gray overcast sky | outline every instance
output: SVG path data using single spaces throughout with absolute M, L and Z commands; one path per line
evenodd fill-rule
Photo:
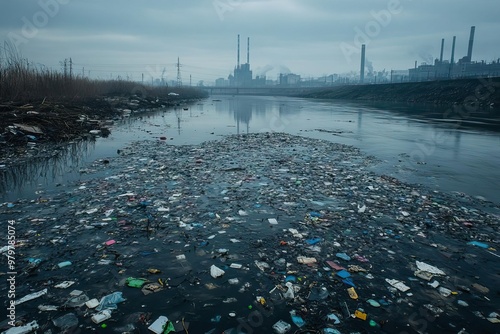
M 160 76 L 165 67 L 168 81 L 176 78 L 176 60 L 180 58 L 183 82 L 187 83 L 190 74 L 194 84 L 201 80 L 209 82 L 219 77 L 227 78 L 236 64 L 237 33 L 241 35 L 241 63 L 246 62 L 246 38 L 250 37 L 250 63 L 255 76 L 268 69 L 267 78 L 275 79 L 278 73 L 289 70 L 304 77 L 318 77 L 326 74 L 359 72 L 360 43 L 366 43 L 366 55 L 375 70 L 407 69 L 414 66 L 414 61 L 427 62 L 439 57 L 441 38 L 446 38 L 444 58 L 450 59 L 452 35 L 457 35 L 455 59 L 466 56 L 470 27 L 476 25 L 473 60 L 493 61 L 500 57 L 500 0 L 494 0 L 271 0 L 149 0 L 139 1 L 117 0 L 0 0 L 0 33 L 2 41 L 11 40 L 17 44 L 21 55 L 33 62 L 60 69 L 60 61 L 71 57 L 74 63 L 74 72 L 81 73 L 83 67 L 94 77 L 106 78 L 120 76 L 139 81 L 143 72 L 146 79 Z

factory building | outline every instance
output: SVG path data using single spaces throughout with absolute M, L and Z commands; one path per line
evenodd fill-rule
M 409 81 L 426 81 L 451 79 L 500 76 L 500 59 L 491 63 L 472 61 L 472 56 L 475 31 L 475 26 L 471 26 L 467 55 L 458 60 L 458 62 L 455 61 L 455 54 L 456 36 L 453 36 L 451 55 L 449 60 L 443 60 L 443 53 L 445 40 L 442 38 L 441 45 L 440 58 L 435 60 L 433 64 L 423 64 L 419 66 L 415 65 L 414 69 L 409 69 Z
M 240 64 L 240 35 L 238 35 L 237 54 L 237 64 L 234 70 L 233 74 L 229 75 L 228 79 L 229 81 L 229 85 L 233 87 L 246 87 L 253 86 L 252 73 L 250 66 L 250 38 L 247 39 L 247 62 L 244 64 Z

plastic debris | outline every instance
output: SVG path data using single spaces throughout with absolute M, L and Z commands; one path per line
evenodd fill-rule
M 350 256 L 349 256 L 345 253 L 336 253 L 336 255 L 337 257 L 346 261 L 350 261 L 351 260 Z
M 322 300 L 326 299 L 329 295 L 329 293 L 326 287 L 312 287 L 308 299 L 309 300 L 313 301 Z
M 496 312 L 492 312 L 487 316 L 487 320 L 491 322 L 492 323 L 496 323 L 496 324 L 500 323 L 500 314 Z
M 341 332 L 336 329 L 332 328 L 325 328 L 323 329 L 322 330 L 322 334 L 341 334 Z
M 1 333 L 4 334 L 24 334 L 29 333 L 38 329 L 39 329 L 39 326 L 36 320 L 31 322 L 23 326 L 12 327 Z
M 92 299 L 91 299 L 86 302 L 85 303 L 86 306 L 91 309 L 95 308 L 100 304 L 98 299 L 94 298 Z
M 89 299 L 85 294 L 84 294 L 68 299 L 64 304 L 65 307 L 74 308 L 83 306 Z
M 388 332 L 404 329 L 412 313 L 424 304 L 428 315 L 443 317 L 441 324 L 451 323 L 457 331 L 473 322 L 491 332 L 496 325 L 487 319 L 498 303 L 494 282 L 486 275 L 498 263 L 497 250 L 465 246 L 464 239 L 477 238 L 494 246 L 498 218 L 471 207 L 469 198 L 420 189 L 414 195 L 415 186 L 370 171 L 371 160 L 349 147 L 281 134 L 269 134 L 269 138 L 255 135 L 242 135 L 194 146 L 150 143 L 134 143 L 108 158 L 108 163 L 97 161 L 89 165 L 86 175 L 73 184 L 64 185 L 65 193 L 39 192 L 40 199 L 15 201 L 13 209 L 1 204 L 7 215 L 25 217 L 18 227 L 17 254 L 23 254 L 19 272 L 38 266 L 34 275 L 19 274 L 19 296 L 36 291 L 36 287 L 56 287 L 38 302 L 27 303 L 22 307 L 40 323 L 46 324 L 45 332 L 63 332 L 51 322 L 67 312 L 75 313 L 82 331 L 90 330 L 122 333 L 144 331 L 161 313 L 177 319 L 170 322 L 178 332 L 185 332 L 183 325 L 189 320 L 196 323 L 188 332 L 217 333 L 228 327 L 237 334 L 240 322 L 257 310 L 273 311 L 265 321 L 268 327 L 252 328 L 254 332 L 277 332 L 270 327 L 282 319 L 295 328 L 298 319 L 282 318 L 283 313 L 293 309 L 304 323 L 302 332 L 335 333 L 336 328 L 344 333 L 380 330 Z M 89 300 L 84 291 L 91 297 L 108 295 L 119 290 L 128 298 L 126 305 L 116 304 L 120 311 L 113 311 L 111 318 L 96 325 L 90 320 L 100 302 L 96 299 Z M 197 307 L 196 316 L 183 306 L 184 296 Z M 74 262 L 69 268 L 58 269 L 57 263 L 67 259 Z M 366 322 L 351 317 L 355 311 L 367 314 Z M 61 290 L 76 280 L 78 291 Z M 212 276 L 212 263 L 225 276 Z M 367 207 L 364 213 L 357 213 L 358 205 Z M 474 223 L 473 227 L 464 227 L 463 221 Z M 444 291 L 450 294 L 446 298 L 437 294 Z M 450 291 L 438 290 L 440 283 Z M 163 333 L 168 326 L 158 328 Z
M 368 299 L 367 302 L 369 304 L 374 307 L 379 307 L 381 306 L 380 303 L 372 299 Z
M 117 304 L 122 302 L 126 300 L 126 299 L 122 297 L 122 292 L 115 292 L 113 293 L 105 296 L 101 299 L 99 304 L 96 308 L 96 310 L 100 311 L 104 309 L 116 309 L 117 307 L 116 303 Z
M 367 314 L 363 312 L 360 310 L 355 310 L 354 317 L 355 317 L 362 320 L 366 320 L 367 318 Z
M 327 320 L 329 321 L 333 321 L 335 325 L 336 324 L 340 324 L 341 321 L 340 320 L 336 314 L 331 313 L 327 315 Z
M 414 272 L 414 275 L 425 280 L 430 281 L 434 275 L 433 274 L 426 271 L 420 270 L 418 270 Z
M 15 305 L 18 305 L 23 303 L 40 297 L 46 294 L 47 294 L 48 289 L 44 289 L 42 290 L 25 296 L 15 301 Z
M 478 247 L 485 249 L 489 248 L 489 245 L 485 243 L 477 241 L 471 241 L 466 244 Z
M 416 264 L 419 270 L 430 273 L 436 275 L 446 275 L 445 272 L 438 268 L 420 261 L 416 261 Z
M 58 262 L 58 267 L 61 268 L 72 265 L 73 264 L 69 261 L 64 261 L 59 263 Z
M 94 323 L 98 324 L 110 318 L 111 318 L 111 310 L 106 309 L 93 315 L 91 318 L 91 319 Z
M 393 279 L 385 279 L 386 282 L 390 284 L 390 285 L 403 292 L 410 290 L 410 287 L 406 286 L 403 282 Z
M 432 283 L 428 283 L 428 285 L 429 285 L 434 288 L 435 288 L 439 287 L 440 283 L 437 281 L 433 281 Z
M 69 313 L 67 314 L 62 316 L 55 319 L 53 319 L 53 324 L 64 331 L 66 330 L 77 326 L 79 322 L 78 317 L 73 313 Z
M 453 292 L 449 289 L 443 287 L 439 287 L 438 290 L 438 291 L 442 296 L 447 297 L 451 295 L 452 293 Z
M 332 268 L 336 270 L 342 271 L 340 270 L 345 270 L 347 269 L 343 267 L 336 263 L 332 261 L 326 261 L 327 264 Z
M 283 334 L 287 332 L 291 329 L 291 325 L 282 320 L 277 321 L 272 327 L 275 332 L 279 334 Z
M 342 270 L 338 272 L 337 271 L 336 275 L 342 278 L 347 278 L 351 276 L 351 275 L 348 271 L 344 270 Z
M 358 298 L 357 292 L 355 291 L 354 287 L 351 287 L 347 289 L 348 294 L 351 299 L 357 300 Z
M 320 242 L 321 242 L 322 239 L 320 238 L 313 238 L 311 239 L 306 239 L 305 242 L 310 245 L 314 245 Z
M 175 331 L 175 329 L 172 323 L 173 322 L 170 322 L 166 316 L 161 316 L 155 320 L 148 328 L 151 331 L 157 334 L 167 334 L 171 332 Z
M 268 218 L 268 222 L 272 225 L 277 225 L 278 223 L 277 219 L 273 218 Z
M 305 264 L 312 264 L 317 262 L 316 258 L 303 256 L 298 256 L 297 259 L 298 263 Z
M 295 295 L 293 285 L 291 282 L 288 282 L 284 285 L 287 287 L 287 291 L 283 294 L 283 297 L 286 299 L 294 299 L 295 297 Z
M 67 288 L 75 283 L 74 281 L 65 281 L 63 282 L 58 284 L 53 287 L 58 288 L 64 289 Z
M 130 277 L 126 279 L 126 282 L 127 286 L 137 288 L 142 288 L 142 286 L 149 280 L 141 278 L 136 278 Z
M 58 306 L 52 305 L 38 305 L 38 309 L 41 311 L 56 311 L 60 308 Z
M 296 315 L 296 314 L 295 310 L 291 310 L 293 311 L 290 311 L 290 316 L 291 314 L 292 321 L 296 326 L 300 328 L 304 326 L 306 323 L 301 316 Z
M 221 269 L 214 265 L 213 264 L 210 268 L 210 274 L 213 278 L 217 278 L 223 276 L 225 273 L 225 271 Z

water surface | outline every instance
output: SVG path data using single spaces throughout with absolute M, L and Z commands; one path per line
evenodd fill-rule
M 339 101 L 312 100 L 283 97 L 221 96 L 212 97 L 189 106 L 145 112 L 140 115 L 118 121 L 111 130 L 111 135 L 107 138 L 70 144 L 50 160 L 33 161 L 26 165 L 3 171 L 0 188 L 2 202 L 25 198 L 32 199 L 58 190 L 75 181 L 86 180 L 84 170 L 89 162 L 98 159 L 112 159 L 120 149 L 135 140 L 158 140 L 164 136 L 172 145 L 197 144 L 207 140 L 215 140 L 225 135 L 259 132 L 283 132 L 341 143 L 358 147 L 365 153 L 381 160 L 373 169 L 378 173 L 390 175 L 411 183 L 416 183 L 445 192 L 460 192 L 498 203 L 498 188 L 500 184 L 500 125 L 498 112 L 489 110 L 457 120 L 450 117 L 449 107 L 442 107 L 379 103 L 368 104 Z

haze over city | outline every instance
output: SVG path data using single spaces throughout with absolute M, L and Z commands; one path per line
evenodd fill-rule
M 412 68 L 415 61 L 431 63 L 440 55 L 441 38 L 445 38 L 444 57 L 449 60 L 453 35 L 457 37 L 455 59 L 466 55 L 470 26 L 476 26 L 473 60 L 490 62 L 500 58 L 499 38 L 500 22 L 497 16 L 500 9 L 500 2 L 484 0 L 475 2 L 390 0 L 360 0 L 351 2 L 278 0 L 149 1 L 143 2 L 116 0 L 101 1 L 61 0 L 41 0 L 37 1 L 2 1 L 0 31 L 1 41 L 9 41 L 18 47 L 19 54 L 35 65 L 61 70 L 64 59 L 72 59 L 74 72 L 93 78 L 109 79 L 119 77 L 131 80 L 141 80 L 142 74 L 148 80 L 162 76 L 168 81 L 176 79 L 177 71 L 176 62 L 180 60 L 183 82 L 188 83 L 191 77 L 193 85 L 202 81 L 209 84 L 220 78 L 227 78 L 236 65 L 237 35 L 241 35 L 241 63 L 246 60 L 246 40 L 250 37 L 250 62 L 254 75 L 264 75 L 273 80 L 281 73 L 295 73 L 304 77 L 318 77 L 335 73 L 359 73 L 360 44 L 366 44 L 366 63 L 376 71 Z

